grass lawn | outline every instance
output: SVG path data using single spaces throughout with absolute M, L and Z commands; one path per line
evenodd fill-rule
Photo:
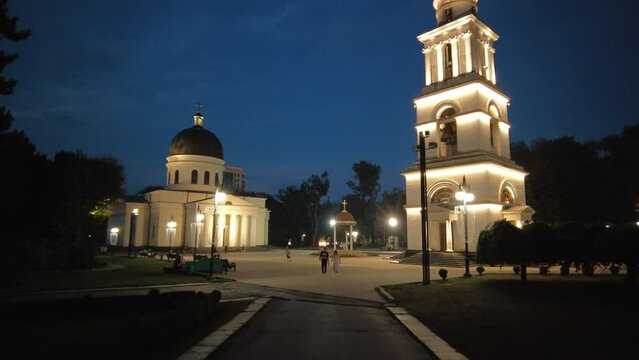
M 555 275 L 544 276 L 529 274 L 529 282 L 523 285 L 514 274 L 490 274 L 469 279 L 456 278 L 447 281 L 435 280 L 428 286 L 412 283 L 384 287 L 395 297 L 399 306 L 403 307 L 451 345 L 470 359 L 584 359 L 637 358 L 637 346 L 636 328 L 639 324 L 639 286 L 629 287 L 623 284 L 624 276 L 599 275 L 592 277 L 577 275 L 566 277 Z
M 249 305 L 252 301 L 242 301 L 218 303 L 210 317 L 196 321 L 183 311 L 183 306 L 195 306 L 184 299 L 178 299 L 175 303 L 161 306 L 139 307 L 139 301 L 131 301 L 131 306 L 125 306 L 127 299 L 118 298 L 119 305 L 114 308 L 92 303 L 93 299 L 72 300 L 12 305 L 8 314 L 0 325 L 7 347 L 3 354 L 9 359 L 175 359 L 199 342 L 213 331 L 227 322 Z M 186 305 L 177 305 L 181 301 L 187 301 Z M 96 299 L 103 302 L 110 299 Z
M 163 272 L 163 267 L 172 266 L 170 262 L 156 259 L 144 258 L 132 258 L 116 256 L 96 256 L 96 261 L 108 263 L 107 268 L 92 270 L 65 270 L 33 271 L 15 274 L 5 274 L 0 280 L 0 293 L 58 290 L 72 290 L 98 288 L 162 285 L 167 285 L 183 283 L 198 283 L 210 281 L 216 282 L 229 280 L 217 278 L 211 280 L 198 276 L 191 276 L 175 274 L 168 274 Z

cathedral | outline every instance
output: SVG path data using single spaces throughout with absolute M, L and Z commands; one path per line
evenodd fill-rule
M 494 44 L 500 36 L 477 17 L 477 0 L 433 0 L 436 13 L 437 27 L 418 36 L 418 40 L 422 43 L 425 66 L 424 86 L 413 102 L 416 112 L 415 131 L 419 143 L 420 133 L 425 136 L 426 191 L 425 195 L 428 214 L 429 247 L 431 251 L 455 252 L 464 251 L 466 239 L 470 251 L 476 251 L 479 233 L 496 221 L 504 219 L 520 227 L 530 220 L 535 211 L 525 204 L 525 178 L 527 173 L 510 158 L 509 132 L 511 127 L 508 115 L 509 98 L 497 85 Z M 421 250 L 421 191 L 419 158 L 405 169 L 407 226 L 408 249 Z M 458 193 L 462 189 L 473 195 L 463 207 Z
M 218 137 L 203 126 L 204 116 L 198 112 L 193 117 L 194 125 L 181 131 L 171 140 L 166 165 L 167 169 L 166 186 L 162 189 L 120 199 L 110 207 L 107 236 L 109 245 L 126 247 L 189 248 L 210 249 L 213 244 L 216 248 L 231 247 L 241 248 L 268 244 L 268 232 L 269 212 L 266 207 L 266 198 L 261 198 L 231 195 L 224 192 L 232 189 L 222 187 L 225 168 L 223 147 Z

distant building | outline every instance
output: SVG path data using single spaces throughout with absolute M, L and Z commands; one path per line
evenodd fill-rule
M 429 246 L 431 251 L 465 251 L 465 232 L 461 202 L 455 198 L 464 178 L 475 198 L 468 206 L 468 244 L 471 251 L 475 251 L 479 233 L 493 222 L 504 219 L 520 227 L 531 218 L 535 211 L 526 204 L 524 179 L 527 173 L 510 158 L 509 134 L 511 126 L 508 115 L 509 97 L 497 86 L 493 44 L 500 37 L 477 17 L 477 0 L 434 0 L 433 5 L 436 11 L 437 27 L 418 36 L 425 62 L 425 84 L 420 94 L 412 100 L 416 111 L 415 127 L 418 142 L 420 133 L 426 134 L 427 149 L 425 158 L 427 187 L 425 195 L 429 220 Z M 420 164 L 418 159 L 403 172 L 406 183 L 407 235 L 409 249 L 421 250 L 421 205 Z
M 166 186 L 162 189 L 120 199 L 110 207 L 110 215 L 108 220 L 109 244 L 116 246 L 147 246 L 169 248 L 210 248 L 213 244 L 216 248 L 267 245 L 269 214 L 264 198 L 238 196 L 229 194 L 223 199 L 219 193 L 216 210 L 216 193 L 226 190 L 221 186 L 225 170 L 222 145 L 216 135 L 203 127 L 203 115 L 197 112 L 194 116 L 194 126 L 179 132 L 171 142 L 166 164 L 167 170 Z M 212 221 L 215 213 L 216 220 Z
M 244 192 L 245 188 L 246 179 L 242 168 L 226 166 L 223 175 L 223 189 L 230 189 L 234 192 L 240 194 Z

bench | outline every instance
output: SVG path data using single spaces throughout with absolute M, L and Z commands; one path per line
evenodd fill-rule
M 217 272 L 226 273 L 230 270 L 236 271 L 238 265 L 234 262 L 230 262 L 226 259 L 211 259 L 213 260 L 205 259 L 207 260 L 186 261 L 185 266 L 186 272 L 191 273 L 207 273 L 210 271 L 211 261 L 213 266 L 213 272 Z

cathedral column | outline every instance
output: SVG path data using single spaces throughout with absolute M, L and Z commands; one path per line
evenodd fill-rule
M 452 73 L 453 77 L 457 77 L 459 74 L 459 63 L 458 48 L 458 38 L 455 38 L 451 40 L 451 44 L 452 66 Z
M 437 81 L 440 82 L 444 80 L 444 74 L 443 69 L 444 71 L 443 62 L 443 57 L 442 44 L 437 44 L 435 48 L 436 48 L 437 62 Z
M 492 69 L 490 65 L 489 58 L 489 46 L 487 42 L 483 42 L 482 44 L 483 54 L 483 59 L 484 63 L 483 67 L 485 72 L 485 76 L 487 80 L 492 81 Z
M 465 33 L 463 36 L 465 57 L 466 73 L 468 73 L 472 72 L 472 53 L 470 39 L 470 33 Z
M 453 251 L 453 244 L 452 229 L 452 225 L 450 220 L 446 220 L 446 247 L 445 251 Z
M 230 219 L 230 224 L 227 225 L 229 237 L 229 246 L 233 246 L 237 247 L 238 246 L 237 227 L 236 223 L 237 217 L 235 216 L 231 216 Z
M 429 47 L 430 48 L 425 48 L 421 51 L 424 55 L 425 71 L 425 85 L 427 86 L 431 84 L 432 82 L 431 65 L 431 61 L 429 58 L 431 54 L 431 48 Z
M 488 47 L 490 65 L 491 69 L 492 79 L 493 84 L 496 84 L 496 74 L 495 69 L 494 56 L 495 50 L 493 47 Z

